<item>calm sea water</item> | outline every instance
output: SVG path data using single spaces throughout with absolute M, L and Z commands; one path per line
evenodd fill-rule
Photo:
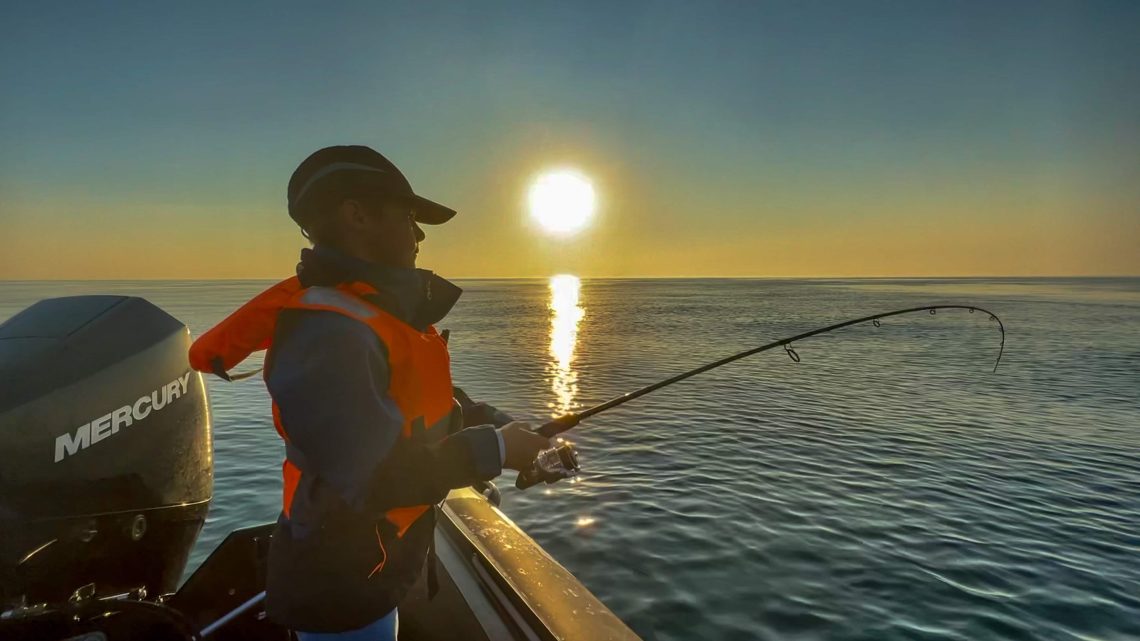
M 591 405 L 693 366 L 777 338 L 866 313 L 922 304 L 962 303 L 986 306 L 1003 317 L 1009 333 L 1005 357 L 996 374 L 990 372 L 1000 337 L 986 315 L 950 312 L 911 315 L 814 338 L 796 345 L 801 364 L 776 350 L 693 379 L 590 420 L 575 433 L 586 471 L 580 481 L 519 493 L 503 479 L 503 509 L 646 639 L 1042 639 L 1119 640 L 1140 638 L 1140 279 L 791 280 L 561 281 L 465 281 L 466 295 L 443 326 L 451 329 L 455 379 L 475 397 L 532 420 Z M 217 464 L 214 504 L 191 561 L 196 565 L 231 529 L 276 518 L 282 449 L 269 420 L 267 395 L 258 379 L 231 384 L 210 380 Z M 39 298 L 82 293 L 123 293 L 146 297 L 202 333 L 268 282 L 163 282 L 0 283 L 0 321 Z

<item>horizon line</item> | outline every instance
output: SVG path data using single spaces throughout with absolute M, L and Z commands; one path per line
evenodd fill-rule
M 1092 279 L 1097 278 L 1120 279 L 1140 279 L 1140 274 L 1091 274 L 1035 275 L 1006 274 L 1002 275 L 917 275 L 909 276 L 887 275 L 868 275 L 852 276 L 848 275 L 778 276 L 728 275 L 674 276 L 577 276 L 583 280 L 934 280 L 1029 279 Z M 64 278 L 12 279 L 0 278 L 0 283 L 104 282 L 204 282 L 279 281 L 284 279 L 269 277 L 175 278 L 154 277 L 150 278 Z M 462 276 L 447 279 L 456 281 L 471 280 L 543 280 L 560 275 L 577 275 L 566 272 L 537 276 Z

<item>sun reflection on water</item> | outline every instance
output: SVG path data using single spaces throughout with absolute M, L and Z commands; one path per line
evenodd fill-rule
M 550 352 L 552 360 L 547 369 L 550 376 L 551 385 L 555 400 L 548 404 L 553 416 L 565 414 L 573 409 L 577 392 L 578 373 L 573 367 L 574 355 L 579 324 L 586 312 L 579 304 L 580 296 L 580 279 L 575 276 L 563 274 L 551 277 L 549 284 L 551 295 L 549 307 L 552 313 Z

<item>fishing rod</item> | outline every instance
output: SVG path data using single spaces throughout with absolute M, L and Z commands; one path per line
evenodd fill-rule
M 771 342 L 764 345 L 729 356 L 622 395 L 582 411 L 569 413 L 554 419 L 536 429 L 536 433 L 548 438 L 552 438 L 571 429 L 590 417 L 675 383 L 741 359 L 782 346 L 791 360 L 799 364 L 800 357 L 791 344 L 797 341 L 850 326 L 870 322 L 876 327 L 880 327 L 880 320 L 888 317 L 924 311 L 934 316 L 941 309 L 966 309 L 972 314 L 978 311 L 988 314 L 991 321 L 997 321 L 1001 335 L 1001 341 L 993 370 L 997 369 L 1004 351 L 1005 337 L 1004 325 L 997 315 L 981 307 L 962 305 L 931 305 L 890 311 L 841 322 Z M 576 450 L 571 443 L 561 442 L 556 446 L 540 452 L 530 469 L 520 472 L 516 481 L 516 487 L 521 490 L 543 482 L 548 484 L 576 475 L 580 468 Z

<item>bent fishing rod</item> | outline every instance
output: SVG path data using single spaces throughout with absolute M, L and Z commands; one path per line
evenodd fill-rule
M 794 342 L 854 325 L 870 322 L 876 327 L 881 327 L 880 320 L 884 318 L 923 311 L 935 316 L 939 309 L 966 309 L 972 314 L 978 311 L 988 314 L 991 321 L 996 321 L 1000 330 L 1001 340 L 993 371 L 997 369 L 1004 351 L 1005 337 L 1004 325 L 996 314 L 978 306 L 958 305 L 931 305 L 896 310 L 863 317 L 834 324 L 781 339 L 718 360 L 622 395 L 582 411 L 565 414 L 539 427 L 534 431 L 547 438 L 552 438 L 573 428 L 588 418 L 675 383 L 750 356 L 781 347 L 794 362 L 799 363 L 801 358 L 792 346 Z M 541 482 L 549 484 L 576 475 L 580 468 L 576 450 L 571 443 L 562 442 L 555 446 L 540 453 L 530 469 L 520 472 L 516 481 L 517 489 L 525 489 Z

